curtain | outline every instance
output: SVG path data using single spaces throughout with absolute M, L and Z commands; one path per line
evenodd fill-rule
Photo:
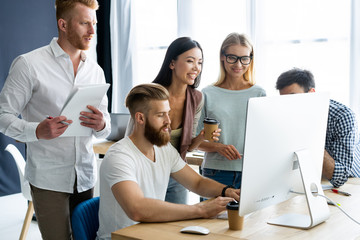
M 112 63 L 112 75 L 113 79 L 112 90 L 112 112 L 117 113 L 128 112 L 128 111 L 124 103 L 126 96 L 133 86 L 133 82 L 136 76 L 135 62 L 136 58 L 135 27 L 133 9 L 134 3 L 130 0 L 120 0 L 122 1 L 112 0 L 111 2 L 110 17 L 111 49 Z
M 110 0 L 99 0 L 100 7 L 97 12 L 97 21 L 98 19 L 97 28 L 97 42 L 96 46 L 97 60 L 98 63 L 102 68 L 105 74 L 106 82 L 111 84 L 109 89 L 107 93 L 109 105 L 108 107 L 108 111 L 111 112 L 112 94 L 112 89 L 113 83 L 112 76 L 111 53 L 110 30 Z M 91 43 L 94 44 L 96 43 Z

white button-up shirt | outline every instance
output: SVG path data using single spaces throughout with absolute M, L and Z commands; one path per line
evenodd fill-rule
M 92 137 L 60 137 L 50 140 L 36 139 L 36 129 L 39 123 L 45 119 L 47 115 L 54 116 L 59 116 L 63 105 L 74 85 L 81 84 L 94 84 L 105 83 L 104 73 L 100 66 L 89 58 L 82 51 L 80 63 L 75 77 L 74 75 L 73 64 L 68 54 L 64 52 L 57 42 L 57 38 L 54 38 L 49 45 L 20 56 L 13 61 L 5 84 L 0 94 L 0 132 L 21 142 L 27 142 L 27 162 L 25 172 L 25 178 L 33 185 L 39 188 L 56 191 L 72 193 L 76 176 L 78 192 L 83 192 L 95 186 L 97 174 L 96 160 L 92 144 Z M 106 127 L 99 132 L 93 131 L 93 135 L 99 138 L 105 138 L 110 132 L 110 119 L 107 109 L 108 101 L 105 95 L 98 109 L 102 112 L 106 121 Z M 21 113 L 22 119 L 17 118 Z

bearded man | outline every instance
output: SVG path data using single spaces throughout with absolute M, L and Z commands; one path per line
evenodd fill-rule
M 126 104 L 135 123 L 132 134 L 111 146 L 105 156 L 100 169 L 100 204 L 99 215 L 100 225 L 98 233 L 98 239 L 111 239 L 111 232 L 141 222 L 163 222 L 199 218 L 210 218 L 225 210 L 227 203 L 233 200 L 239 200 L 240 190 L 231 188 L 215 181 L 201 176 L 185 163 L 177 151 L 169 142 L 170 138 L 169 93 L 164 87 L 158 84 L 151 83 L 136 86 L 130 91 L 126 99 Z M 191 191 L 208 198 L 217 197 L 212 201 L 206 201 L 192 205 L 177 204 L 164 201 L 170 175 L 178 182 Z

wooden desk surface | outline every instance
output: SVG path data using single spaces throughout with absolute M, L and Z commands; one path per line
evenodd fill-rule
M 93 145 L 93 149 L 95 154 L 100 154 L 105 155 L 105 154 L 110 147 L 112 145 L 116 142 L 112 141 L 109 141 L 105 140 L 104 141 L 96 143 Z
M 276 217 L 285 213 L 302 213 L 307 210 L 304 196 L 298 196 L 283 203 L 260 210 L 246 216 L 243 230 L 235 231 L 228 229 L 228 224 L 227 220 L 221 219 L 201 219 L 171 222 L 165 223 L 142 223 L 118 230 L 112 233 L 112 240 L 139 239 L 174 240 L 181 239 L 277 239 L 295 239 L 299 240 L 318 239 L 360 239 L 360 226 L 355 223 L 346 216 L 335 206 L 329 206 L 330 212 L 330 218 L 324 222 L 308 230 L 277 226 L 266 224 L 269 219 Z M 349 197 L 334 193 L 329 190 L 325 190 L 325 194 L 334 201 L 340 203 L 342 208 L 355 219 L 360 221 L 360 210 L 359 206 L 360 196 L 360 179 L 351 179 L 343 186 L 339 189 L 351 193 Z M 210 235 L 196 235 L 180 233 L 180 229 L 191 225 L 197 225 L 207 227 L 210 231 Z
M 95 154 L 100 154 L 105 155 L 110 146 L 114 144 L 116 142 L 112 141 L 109 141 L 105 140 L 101 142 L 99 142 L 94 144 L 93 147 Z M 201 164 L 203 160 L 203 156 L 200 154 L 196 152 L 189 152 L 187 155 L 186 160 L 187 158 L 187 163 L 193 165 L 201 166 Z

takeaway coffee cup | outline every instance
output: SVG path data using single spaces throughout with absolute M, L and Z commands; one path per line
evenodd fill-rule
M 213 135 L 212 135 L 215 130 L 217 130 L 220 122 L 218 120 L 211 118 L 205 118 L 203 122 L 204 124 L 204 136 L 205 140 L 212 142 L 215 141 L 212 138 Z
M 243 216 L 239 216 L 239 203 L 234 201 L 228 203 L 226 209 L 227 207 L 228 219 L 229 229 L 234 230 L 242 230 L 244 221 L 244 217 Z

